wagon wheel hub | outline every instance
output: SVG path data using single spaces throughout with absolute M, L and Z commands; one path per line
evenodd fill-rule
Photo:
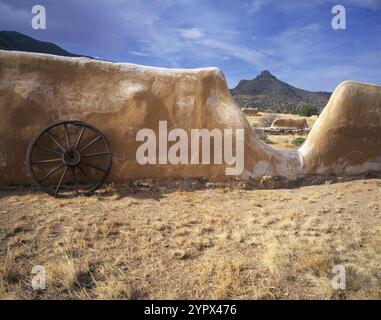
M 80 163 L 81 159 L 81 153 L 74 149 L 69 149 L 64 152 L 62 156 L 62 160 L 65 165 L 74 166 Z

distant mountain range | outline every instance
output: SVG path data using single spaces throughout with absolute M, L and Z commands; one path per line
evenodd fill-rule
M 75 57 L 79 57 L 81 56 L 69 52 L 52 43 L 40 41 L 26 35 L 13 31 L 0 31 L 0 50 L 8 50 L 21 51 L 41 53 L 52 54 L 62 56 Z
M 281 81 L 271 74 L 269 71 L 265 70 L 253 80 L 241 80 L 235 88 L 230 90 L 235 101 L 242 107 L 256 108 L 260 111 L 279 113 L 297 113 L 301 105 L 314 105 L 320 112 L 327 103 L 331 95 L 331 92 L 312 92 L 296 88 L 286 83 Z

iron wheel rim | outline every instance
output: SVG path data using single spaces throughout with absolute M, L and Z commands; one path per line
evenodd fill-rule
M 37 186 L 38 189 L 54 197 L 75 197 L 81 195 L 90 195 L 105 183 L 111 170 L 112 164 L 112 155 L 109 143 L 104 135 L 95 127 L 87 123 L 76 120 L 57 121 L 43 129 L 33 138 L 28 147 L 26 160 L 27 170 L 33 183 Z M 58 164 L 50 171 L 48 176 L 39 177 L 38 170 L 39 165 L 46 165 L 50 163 Z M 36 150 L 45 151 L 46 158 L 50 153 L 50 159 L 36 160 L 33 159 Z M 56 189 L 51 189 L 55 186 L 51 184 L 44 184 L 43 182 L 55 175 L 59 178 L 56 185 Z M 44 137 L 48 137 L 55 147 L 51 148 L 39 144 Z M 87 174 L 85 167 L 87 167 L 87 172 L 91 174 L 91 169 L 102 173 L 100 177 L 93 179 Z M 103 156 L 103 166 L 92 163 L 89 159 Z M 55 137 L 52 131 L 53 129 L 60 130 L 60 128 L 65 139 Z M 97 153 L 85 153 L 95 146 L 99 149 L 102 145 L 104 150 Z M 80 135 L 70 136 L 70 127 L 79 129 Z M 83 144 L 85 132 L 90 136 L 90 142 Z M 67 191 L 69 184 L 73 186 L 73 191 L 65 194 L 62 190 Z M 87 183 L 83 183 L 78 177 L 78 174 L 87 179 Z M 91 185 L 87 188 L 80 187 L 85 185 Z M 51 158 L 54 153 L 56 158 Z M 91 133 L 95 136 L 91 139 Z M 62 174 L 56 175 L 57 172 Z

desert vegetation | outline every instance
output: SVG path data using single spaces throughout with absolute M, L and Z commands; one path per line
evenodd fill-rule
M 195 299 L 317 299 L 350 299 L 381 298 L 381 228 L 380 194 L 381 179 L 370 179 L 303 187 L 289 190 L 258 190 L 248 191 L 230 188 L 168 193 L 164 190 L 130 185 L 109 185 L 93 196 L 70 199 L 55 199 L 44 194 L 26 189 L 1 190 L 0 211 L 2 222 L 0 232 L 0 297 L 10 299 L 118 299 L 167 299 L 172 298 Z M 331 287 L 332 267 L 337 264 L 345 265 L 347 273 L 347 290 L 336 290 Z M 46 290 L 33 290 L 31 286 L 31 270 L 37 264 L 46 268 Z
M 291 141 L 292 144 L 296 146 L 300 146 L 304 143 L 305 139 L 304 137 L 297 137 Z
M 308 135 L 302 136 L 297 136 L 293 134 L 284 134 L 280 135 L 270 134 L 258 131 L 257 132 L 259 138 L 266 143 L 276 148 L 280 149 L 289 150 L 293 150 L 299 148 L 303 143 Z M 296 114 L 269 113 L 259 113 L 255 116 L 246 116 L 249 122 L 253 128 L 263 128 L 270 127 L 274 120 L 281 118 L 305 118 L 307 122 L 309 128 L 313 128 L 312 127 L 317 119 L 317 115 L 306 117 Z
M 303 104 L 298 107 L 298 115 L 305 117 L 309 117 L 315 115 L 319 115 L 320 113 L 319 109 L 317 106 L 305 104 Z

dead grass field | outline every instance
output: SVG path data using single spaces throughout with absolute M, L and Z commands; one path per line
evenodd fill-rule
M 92 196 L 73 199 L 55 199 L 42 193 L 26 190 L 4 190 L 0 192 L 0 298 L 7 299 L 203 299 L 349 299 L 381 298 L 381 180 L 373 179 L 305 187 L 289 190 L 250 190 L 220 189 L 162 194 L 125 185 L 109 186 Z M 334 290 L 331 285 L 332 267 L 337 264 L 345 265 L 347 275 L 347 290 Z M 31 287 L 31 270 L 37 264 L 46 268 L 47 290 L 34 291 Z

